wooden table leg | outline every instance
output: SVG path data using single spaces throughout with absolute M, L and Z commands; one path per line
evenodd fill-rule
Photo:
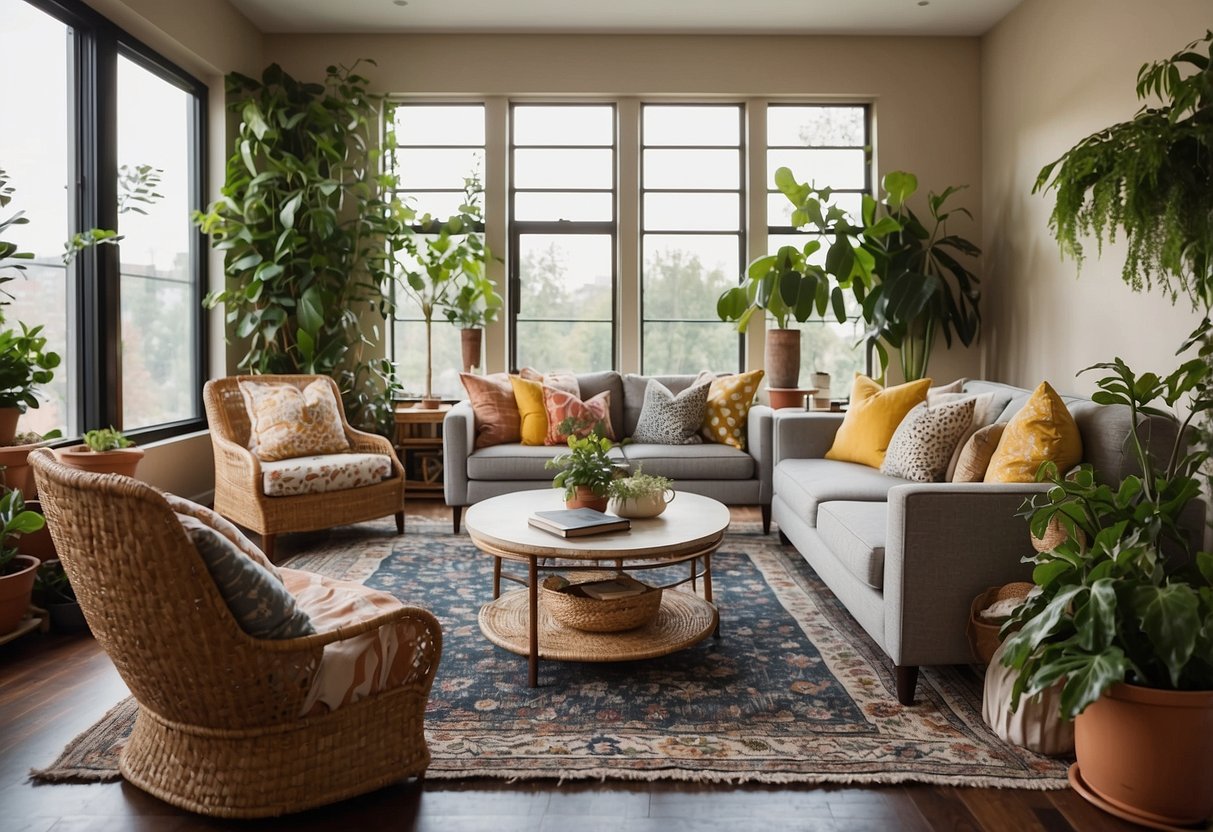
M 704 567 L 703 573 L 704 595 L 706 601 L 713 604 L 713 595 L 711 571 L 711 553 L 703 555 Z M 719 612 L 717 609 L 716 618 L 716 624 L 713 635 L 716 639 L 720 637 L 720 619 Z
M 495 556 L 493 559 L 493 573 L 492 598 L 495 600 L 500 597 L 500 590 L 502 566 L 502 558 Z
M 538 673 L 539 649 L 538 638 L 539 628 L 537 562 L 536 557 L 530 557 L 529 562 L 528 598 L 529 609 L 529 687 L 533 688 L 538 687 Z

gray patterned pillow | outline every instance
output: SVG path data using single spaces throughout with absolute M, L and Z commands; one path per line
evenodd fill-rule
M 234 543 L 214 528 L 189 515 L 178 513 L 177 517 L 187 535 L 203 559 L 210 574 L 237 623 L 251 637 L 266 639 L 288 639 L 309 635 L 316 632 L 307 614 L 297 606 L 295 601 L 280 579 L 238 548 Z
M 694 385 L 676 396 L 666 387 L 654 379 L 650 379 L 646 387 L 641 412 L 632 438 L 634 442 L 671 445 L 683 445 L 698 444 L 702 442 L 699 432 L 705 414 L 710 381 Z
M 909 411 L 897 428 L 890 441 L 881 472 L 917 482 L 938 482 L 943 480 L 956 445 L 972 426 L 975 403 L 974 397 L 929 408 L 924 403 L 917 405 Z

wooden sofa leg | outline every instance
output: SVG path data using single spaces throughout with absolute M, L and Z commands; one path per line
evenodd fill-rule
M 395 514 L 395 518 L 397 531 L 398 534 L 404 534 L 405 528 L 405 512 L 402 510 Z
M 458 534 L 460 530 L 461 519 L 463 508 L 462 506 L 452 506 L 452 528 L 454 534 Z
M 791 545 L 791 541 L 781 529 L 778 533 L 780 541 L 782 545 Z
M 903 706 L 912 706 L 918 680 L 919 672 L 919 666 L 895 666 L 897 699 Z
M 765 535 L 770 533 L 772 514 L 772 509 L 769 503 L 761 506 L 761 510 L 763 529 L 763 534 Z
M 261 549 L 272 564 L 275 559 L 275 552 L 276 534 L 262 534 L 261 539 Z

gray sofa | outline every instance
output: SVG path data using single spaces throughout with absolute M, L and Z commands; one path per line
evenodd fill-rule
M 861 465 L 824 459 L 843 414 L 778 411 L 774 416 L 774 460 L 772 512 L 784 541 L 793 545 L 875 641 L 893 659 L 898 700 L 912 704 L 920 665 L 968 663 L 973 660 L 965 629 L 972 599 L 989 587 L 1030 578 L 1031 567 L 1019 561 L 1032 551 L 1025 519 L 1014 516 L 1025 497 L 1047 488 L 1039 484 L 912 483 Z M 1136 468 L 1128 444 L 1130 411 L 1124 406 L 1101 406 L 1086 398 L 1062 396 L 1080 428 L 1084 449 L 1083 461 L 1092 464 L 1098 480 L 1115 483 Z M 965 392 L 995 392 L 995 421 L 1007 421 L 1028 400 L 1028 390 L 982 381 L 967 381 Z M 1153 418 L 1148 432 L 1152 449 L 1169 448 L 1176 432 L 1173 424 Z
M 746 451 L 714 443 L 679 446 L 634 443 L 616 447 L 611 453 L 621 462 L 642 465 L 645 472 L 675 479 L 675 488 L 711 497 L 729 505 L 760 505 L 765 531 L 769 531 L 772 465 L 772 410 L 756 404 L 749 413 Z M 550 488 L 554 472 L 544 466 L 547 460 L 568 449 L 564 446 L 529 446 L 505 444 L 474 450 L 474 415 L 469 401 L 456 404 L 444 418 L 444 497 L 452 512 L 453 529 L 458 532 L 463 508 L 491 497 L 521 490 Z M 610 390 L 612 427 L 629 437 L 635 430 L 649 377 L 610 371 L 577 375 L 582 399 Z M 695 375 L 653 376 L 676 395 L 691 385 Z

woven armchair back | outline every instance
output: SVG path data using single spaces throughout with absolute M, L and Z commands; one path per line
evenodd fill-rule
M 160 492 L 143 482 L 113 474 L 96 474 L 61 465 L 49 449 L 38 449 L 29 455 L 55 547 L 92 631 L 141 705 L 172 721 L 213 728 L 238 729 L 296 720 L 323 648 L 309 642 L 316 637 L 272 642 L 255 640 L 241 630 L 220 595 L 203 562 Z
M 301 389 L 319 379 L 328 383 L 338 404 L 338 410 L 344 431 L 349 434 L 350 428 L 346 420 L 340 391 L 333 379 L 322 375 L 263 374 L 225 377 L 208 381 L 204 386 L 204 403 L 210 428 L 221 436 L 247 448 L 251 427 L 246 407 L 239 385 L 240 381 L 253 381 L 267 383 L 290 383 Z

